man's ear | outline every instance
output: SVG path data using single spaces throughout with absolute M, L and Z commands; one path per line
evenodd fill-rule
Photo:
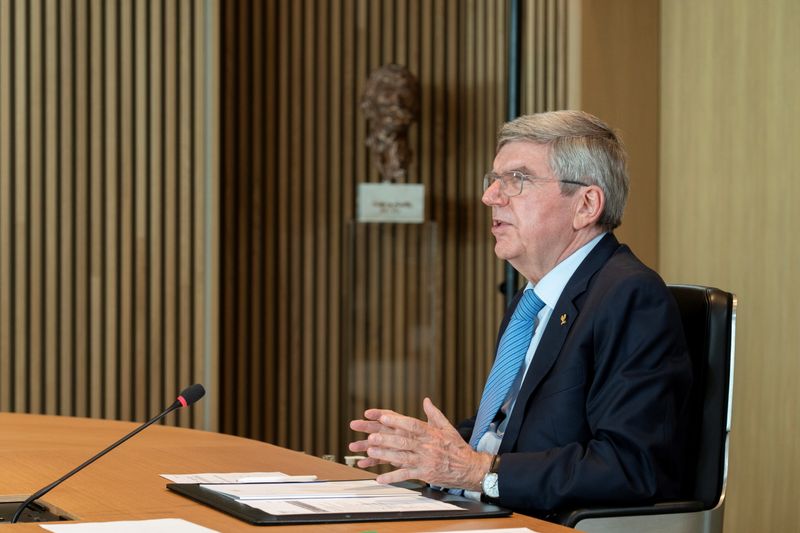
M 578 196 L 573 224 L 575 230 L 578 230 L 595 225 L 601 216 L 605 206 L 605 199 L 604 194 L 601 188 L 595 185 L 591 185 L 586 187 L 581 187 L 577 193 Z

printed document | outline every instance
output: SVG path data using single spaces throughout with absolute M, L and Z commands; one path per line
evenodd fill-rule
M 312 475 L 290 475 L 280 472 L 247 472 L 243 473 L 208 473 L 186 474 L 161 474 L 162 477 L 175 483 L 184 484 L 239 483 L 301 482 L 316 481 L 318 476 Z
M 412 496 L 374 497 L 368 498 L 321 498 L 293 500 L 247 500 L 242 503 L 273 515 L 321 514 L 330 513 L 370 513 L 393 512 L 430 511 L 448 510 L 459 511 L 466 511 L 462 508 L 442 501 L 431 499 L 418 495 Z
M 398 496 L 419 496 L 418 492 L 404 488 L 380 484 L 373 480 L 366 480 L 325 482 L 241 484 L 201 485 L 204 489 L 218 492 L 239 500 L 278 500 L 324 498 L 356 498 Z
M 158 519 L 127 521 L 95 522 L 68 524 L 40 524 L 40 528 L 56 533 L 217 533 L 217 531 L 193 523 L 182 519 L 170 518 L 172 519 Z

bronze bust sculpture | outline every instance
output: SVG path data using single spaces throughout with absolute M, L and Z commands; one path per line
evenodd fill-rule
M 407 175 L 407 168 L 411 158 L 411 151 L 408 145 L 408 128 L 416 120 L 419 108 L 419 88 L 417 80 L 403 65 L 390 64 L 373 71 L 367 82 L 361 99 L 360 106 L 369 121 L 369 127 L 366 144 L 371 151 L 373 159 L 384 181 L 403 182 Z

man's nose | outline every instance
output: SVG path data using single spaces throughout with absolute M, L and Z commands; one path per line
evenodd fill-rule
M 484 192 L 482 198 L 482 203 L 488 206 L 501 205 L 507 203 L 508 198 L 502 193 L 500 180 L 495 180 Z

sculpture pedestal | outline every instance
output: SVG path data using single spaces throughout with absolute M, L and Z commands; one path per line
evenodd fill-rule
M 441 306 L 436 288 L 442 284 L 439 256 L 438 228 L 435 222 L 419 224 L 387 224 L 350 222 L 348 228 L 348 278 L 344 293 L 347 322 L 342 374 L 345 381 L 342 402 L 345 427 L 348 420 L 362 417 L 364 409 L 372 407 L 388 408 L 412 416 L 423 417 L 422 401 L 425 396 L 437 397 L 441 390 L 441 358 L 439 345 L 442 327 Z

